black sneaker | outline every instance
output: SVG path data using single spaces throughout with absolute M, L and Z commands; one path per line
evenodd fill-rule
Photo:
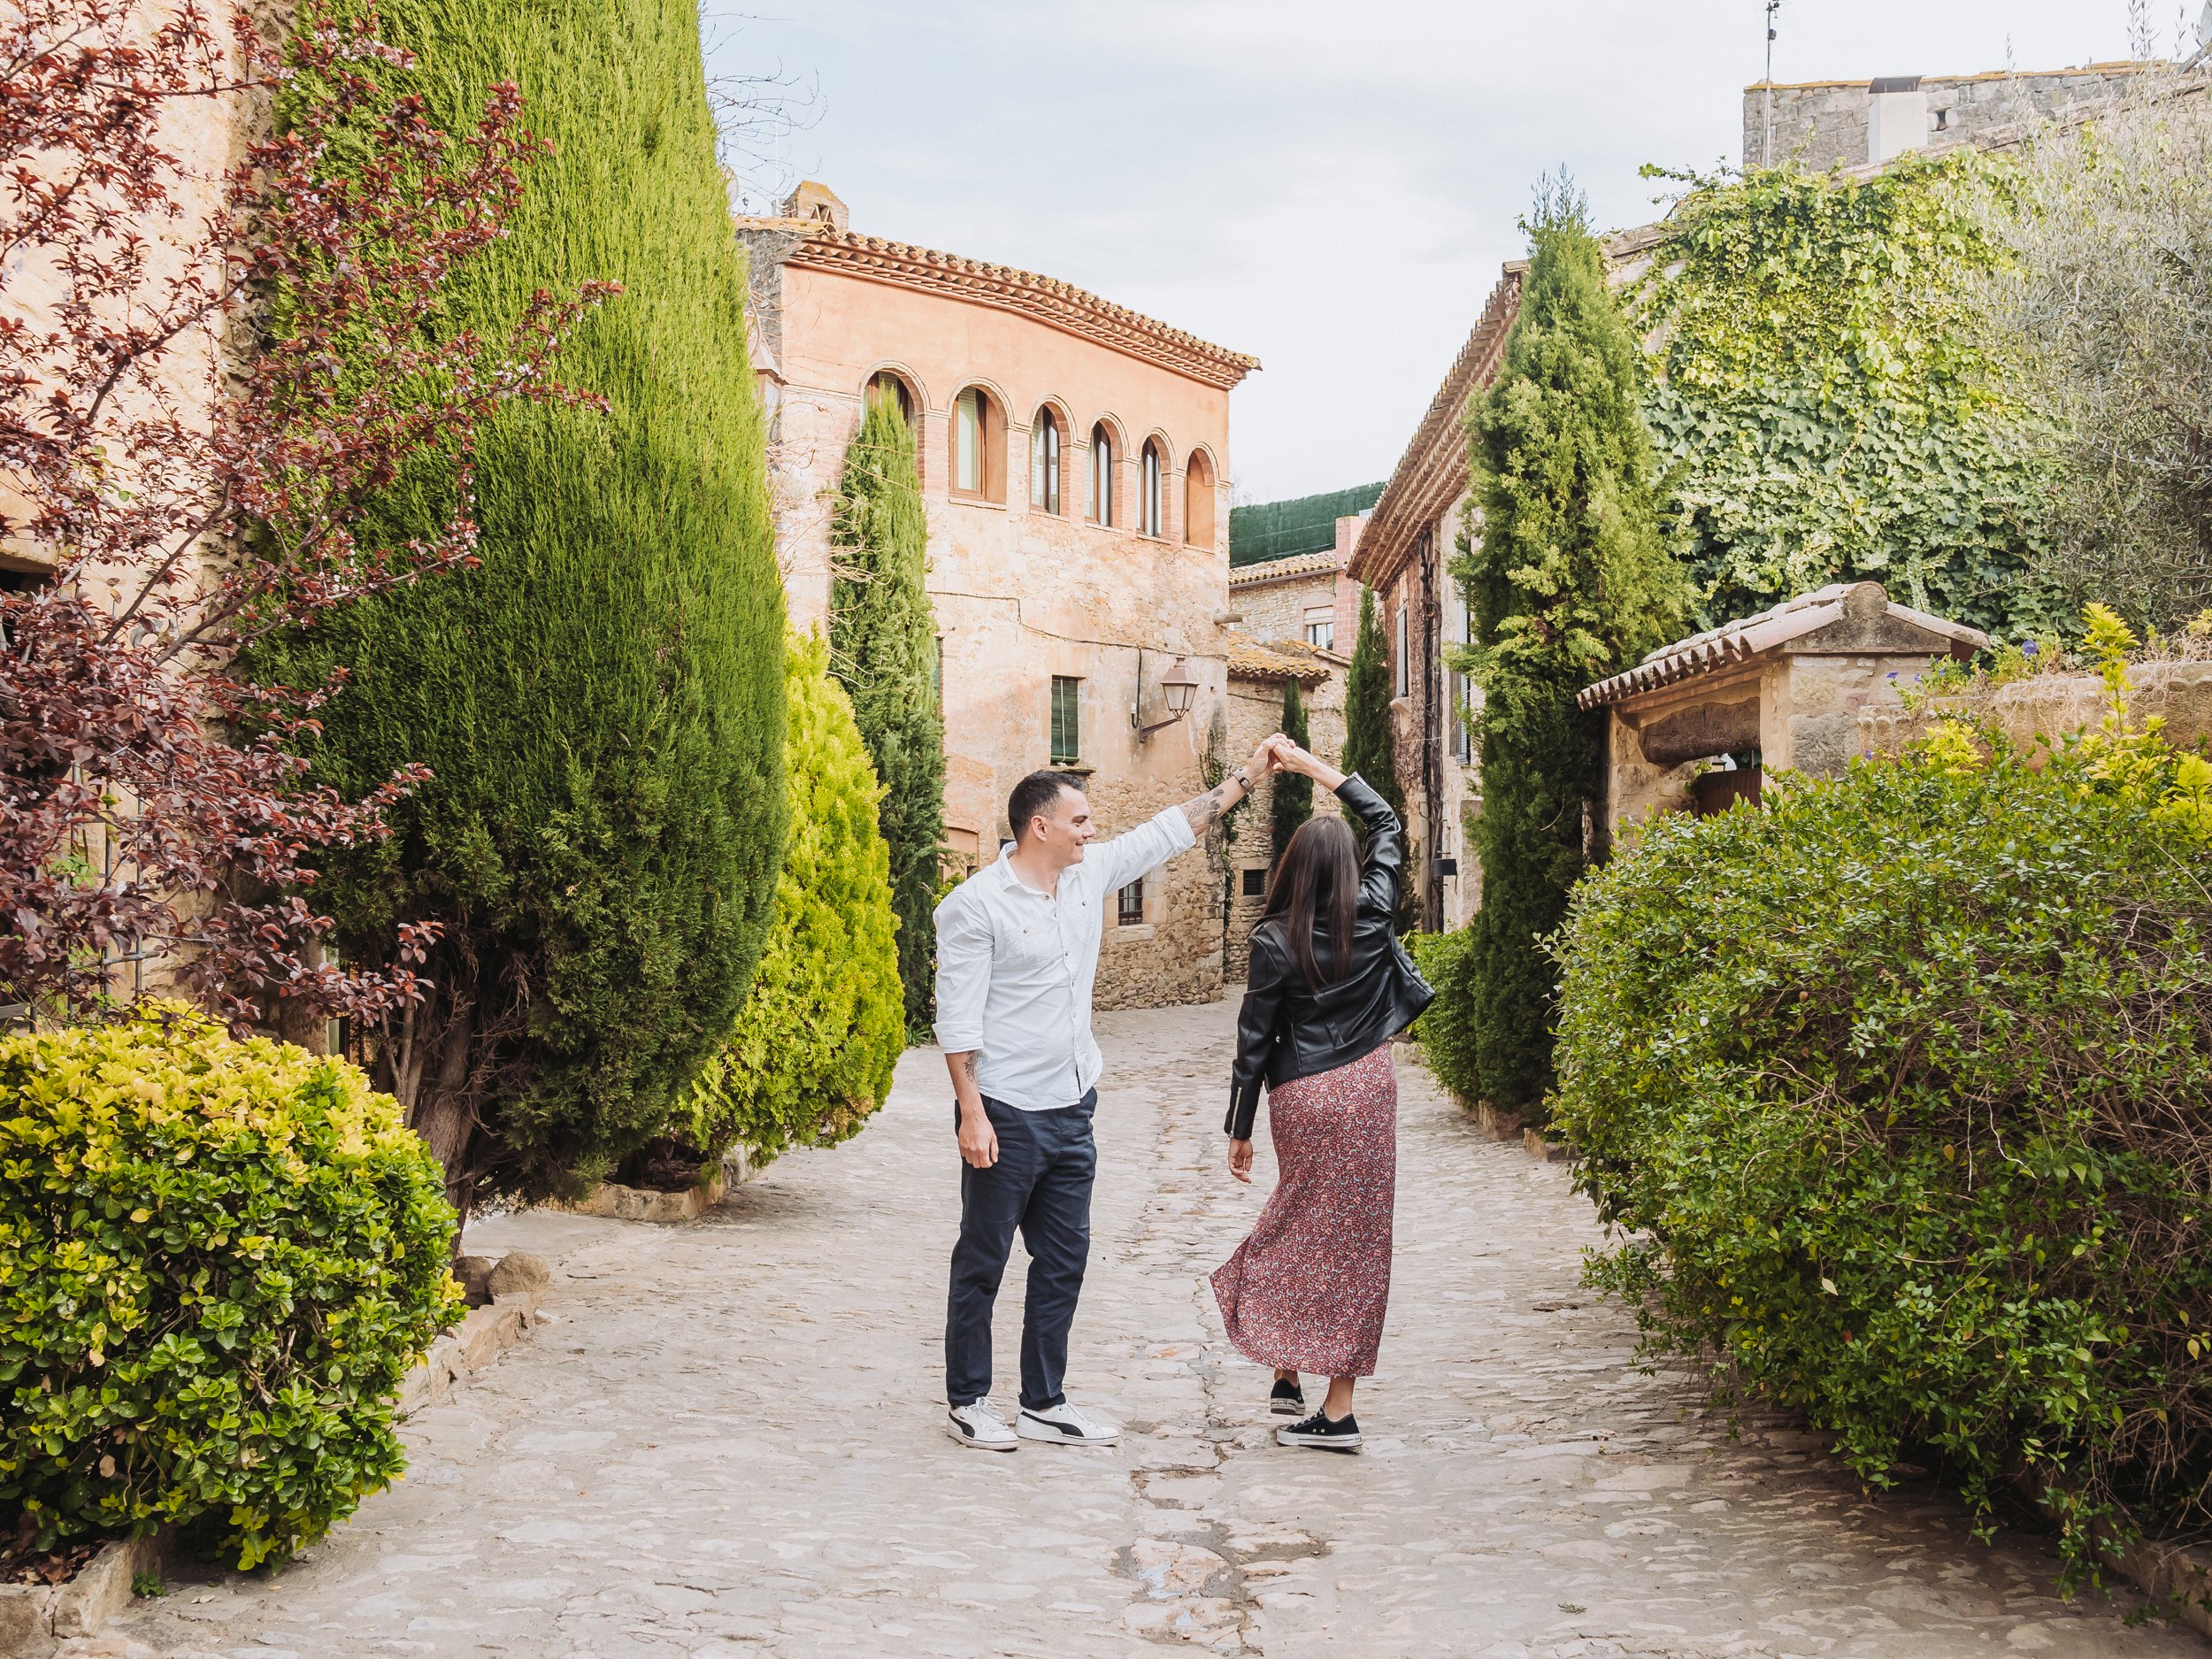
M 1302 1386 L 1297 1381 L 1279 1379 L 1274 1383 L 1270 1401 L 1271 1413 L 1279 1416 L 1298 1417 L 1304 1412 L 1305 1405 Z
M 1279 1427 L 1276 1432 L 1277 1441 L 1283 1446 L 1350 1453 L 1358 1451 L 1363 1440 L 1354 1416 L 1349 1414 L 1342 1419 L 1330 1419 L 1323 1410 L 1318 1410 L 1296 1424 Z

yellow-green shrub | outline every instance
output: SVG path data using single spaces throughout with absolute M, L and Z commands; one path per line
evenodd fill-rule
M 906 1036 L 887 848 L 878 826 L 879 786 L 844 690 L 828 676 L 828 647 L 812 636 L 790 640 L 787 652 L 789 834 L 769 939 L 752 989 L 727 1041 L 690 1088 L 677 1118 L 689 1141 L 710 1156 L 739 1142 L 763 1157 L 796 1143 L 829 1144 L 851 1135 L 884 1101 Z
M 436 1164 L 355 1066 L 264 1039 L 239 1041 L 182 1005 L 154 1004 L 127 1024 L 0 1039 L 0 1513 L 20 1508 L 43 1540 L 182 1524 L 242 1566 L 287 1556 L 401 1473 L 404 1459 L 391 1425 L 401 1379 L 461 1308 L 448 1267 L 454 1222 Z

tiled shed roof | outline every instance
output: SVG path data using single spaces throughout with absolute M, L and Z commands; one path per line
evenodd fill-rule
M 1228 669 L 1233 677 L 1279 680 L 1294 679 L 1306 685 L 1320 683 L 1346 660 L 1297 641 L 1260 641 L 1233 632 L 1229 634 Z
M 1231 588 L 1245 587 L 1288 578 L 1332 573 L 1342 568 L 1343 561 L 1333 550 L 1275 559 L 1261 564 L 1233 568 L 1228 580 Z
M 1890 618 L 1935 637 L 1927 642 L 1932 649 L 1947 643 L 1955 654 L 1968 655 L 1989 646 L 1988 636 L 1971 627 L 1890 602 L 1878 583 L 1835 583 L 1751 616 L 1661 648 L 1632 668 L 1586 688 L 1577 695 L 1578 707 L 1598 708 L 1660 687 L 1740 664 L 1845 619 L 1847 603 L 1855 591 L 1870 590 L 1861 605 L 1881 604 Z

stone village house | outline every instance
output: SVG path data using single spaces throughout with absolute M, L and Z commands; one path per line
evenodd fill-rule
M 1242 754 L 1280 726 L 1285 683 L 1297 680 L 1307 718 L 1310 747 L 1319 757 L 1337 764 L 1343 755 L 1346 674 L 1357 615 L 1359 587 L 1347 572 L 1351 544 L 1379 486 L 1234 510 L 1231 517 L 1230 609 L 1235 628 L 1230 657 L 1229 748 Z M 1233 818 L 1227 848 L 1225 972 L 1231 981 L 1241 980 L 1248 966 L 1250 931 L 1262 914 L 1271 857 L 1271 780 Z M 1316 790 L 1312 810 L 1317 814 L 1336 812 L 1334 798 Z
M 768 415 L 779 552 L 793 625 L 826 629 L 833 579 L 830 516 L 844 457 L 871 396 L 896 398 L 917 431 L 946 724 L 949 863 L 968 871 L 999 856 L 1007 794 L 1019 776 L 1049 764 L 1083 773 L 1103 833 L 1115 834 L 1204 789 L 1212 766 L 1233 763 L 1232 655 L 1240 649 L 1228 627 L 1228 393 L 1257 363 L 1053 279 L 853 232 L 843 203 L 813 182 L 788 197 L 779 218 L 739 218 L 735 231 L 749 257 L 756 367 Z M 1103 1008 L 1210 1001 L 1222 994 L 1226 845 L 1217 833 L 1207 847 L 1110 899 L 1097 986 Z M 1162 687 L 1179 664 L 1195 687 L 1187 715 L 1173 717 Z

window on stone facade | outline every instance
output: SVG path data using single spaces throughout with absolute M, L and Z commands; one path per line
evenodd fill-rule
M 1031 507 L 1055 515 L 1061 513 L 1061 433 L 1055 415 L 1048 407 L 1040 408 L 1033 420 L 1031 451 Z
M 1119 889 L 1118 895 L 1118 925 L 1123 926 L 1141 926 L 1144 922 L 1144 879 L 1141 878 Z
M 1080 761 L 1079 701 L 1081 680 L 1075 677 L 1054 676 L 1051 686 L 1050 734 L 1050 760 L 1053 764 L 1071 764 Z
M 1471 758 L 1471 711 L 1469 705 L 1467 679 L 1456 671 L 1448 674 L 1452 752 L 1458 762 L 1465 765 Z
M 1246 898 L 1262 898 L 1265 896 L 1268 872 L 1264 867 L 1250 867 L 1241 872 L 1241 895 Z
M 1004 432 L 1003 418 L 991 396 L 979 388 L 970 388 L 960 393 L 954 404 L 952 426 L 952 493 L 956 495 L 1002 503 L 1005 498 L 1003 471 Z
M 1406 697 L 1410 695 L 1409 618 L 1408 606 L 1402 601 L 1396 611 L 1394 641 L 1394 697 Z
M 1114 524 L 1114 455 L 1112 436 L 1103 422 L 1094 426 L 1091 435 L 1090 463 L 1087 474 L 1086 516 L 1091 522 L 1110 527 Z
M 1141 465 L 1141 493 L 1140 507 L 1140 533 L 1156 539 L 1163 534 L 1163 515 L 1164 460 L 1156 441 L 1148 441 L 1142 451 Z
M 1187 459 L 1185 474 L 1185 493 L 1184 540 L 1187 544 L 1211 548 L 1216 542 L 1216 478 L 1210 461 L 1202 452 L 1194 451 Z
M 1334 610 L 1333 606 L 1310 608 L 1302 614 L 1304 638 L 1309 645 L 1322 649 L 1333 649 L 1333 631 Z

